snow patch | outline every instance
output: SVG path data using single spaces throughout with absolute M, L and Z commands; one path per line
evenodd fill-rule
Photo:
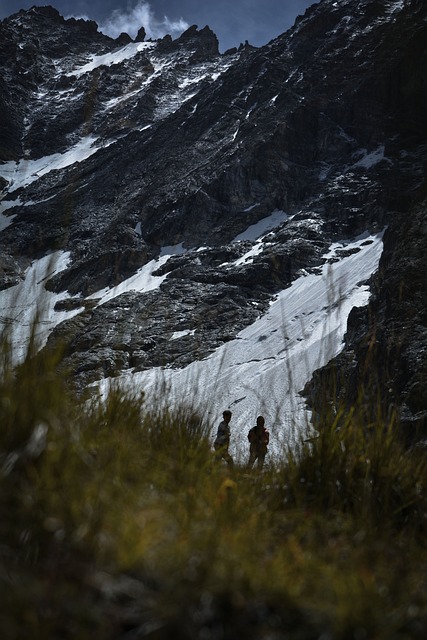
M 236 242 L 246 240 L 254 241 L 267 232 L 279 226 L 288 219 L 288 215 L 284 211 L 276 209 L 268 216 L 260 220 L 256 223 L 250 226 L 243 232 L 235 237 L 231 242 Z M 247 212 L 258 205 L 256 204 L 243 211 Z
M 186 78 L 178 85 L 180 89 L 183 89 L 187 87 L 192 85 L 197 84 L 203 80 L 207 77 L 207 73 L 202 75 L 194 78 Z
M 124 293 L 132 291 L 140 293 L 144 293 L 158 288 L 168 274 L 160 276 L 154 276 L 152 273 L 168 261 L 169 255 L 152 260 L 141 268 L 133 275 L 116 286 L 109 288 L 105 288 L 91 295 L 91 299 L 99 299 L 97 307 L 112 299 Z
M 160 256 L 162 257 L 167 256 L 180 255 L 185 254 L 187 250 L 183 247 L 183 243 L 180 243 L 175 245 L 165 246 L 160 249 Z
M 187 330 L 177 331 L 173 333 L 170 339 L 171 340 L 175 340 L 188 335 L 194 335 L 195 333 L 195 329 L 191 330 Z
M 2 231 L 12 224 L 13 221 L 17 214 L 7 215 L 4 214 L 4 211 L 11 208 L 22 205 L 22 202 L 18 199 L 12 201 L 0 201 L 0 232 Z
M 368 169 L 374 166 L 384 160 L 391 164 L 392 164 L 391 160 L 390 160 L 384 156 L 384 152 L 385 148 L 384 145 L 380 145 L 377 149 L 369 153 L 365 148 L 358 153 L 363 153 L 362 157 L 352 166 L 355 167 L 360 166 Z
M 138 52 L 155 47 L 157 43 L 151 42 L 140 42 L 138 43 L 130 43 L 116 51 L 101 55 L 94 55 L 89 62 L 82 66 L 77 68 L 72 71 L 65 74 L 67 76 L 73 76 L 77 78 L 101 66 L 112 66 L 120 63 L 135 56 Z
M 86 136 L 80 140 L 77 144 L 63 153 L 57 153 L 34 160 L 23 159 L 19 161 L 9 161 L 0 165 L 0 176 L 9 182 L 8 191 L 11 192 L 23 187 L 25 187 L 51 171 L 61 169 L 84 160 L 96 152 L 98 149 L 95 145 L 97 138 L 92 136 Z
M 260 203 L 256 203 L 248 207 L 243 210 L 245 212 L 249 212 L 255 208 L 260 205 Z
M 253 259 L 258 255 L 263 252 L 266 244 L 261 241 L 259 241 L 246 253 L 235 261 L 231 263 L 234 266 L 239 266 L 243 264 L 247 264 L 253 262 Z M 226 266 L 227 263 L 223 263 L 225 264 L 221 266 Z
M 56 294 L 45 289 L 45 282 L 54 275 L 66 269 L 69 263 L 70 253 L 58 251 L 33 262 L 30 267 L 26 270 L 24 279 L 21 283 L 0 292 L 0 327 L 6 334 L 13 345 L 13 356 L 16 363 L 22 362 L 27 352 L 32 332 L 34 330 L 35 347 L 39 349 L 45 345 L 49 335 L 59 323 L 80 313 L 81 308 L 70 311 L 55 311 L 54 306 L 59 301 L 71 297 L 66 291 Z
M 396 1 L 391 3 L 387 9 L 388 13 L 394 13 L 403 9 L 404 9 L 405 4 L 404 0 L 398 0 Z

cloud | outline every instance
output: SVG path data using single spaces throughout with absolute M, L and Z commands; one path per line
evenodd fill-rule
M 177 20 L 172 20 L 166 16 L 161 19 L 157 18 L 152 8 L 148 2 L 140 0 L 134 8 L 129 8 L 125 11 L 117 9 L 112 12 L 111 16 L 99 24 L 99 30 L 105 34 L 115 38 L 123 32 L 128 33 L 131 37 L 135 37 L 140 27 L 144 27 L 148 38 L 156 39 L 168 34 L 175 36 L 179 35 L 189 27 L 188 23 L 181 18 Z

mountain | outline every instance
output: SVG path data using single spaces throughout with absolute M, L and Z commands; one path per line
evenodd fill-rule
M 157 384 L 160 371 L 173 396 L 183 397 L 184 379 L 199 390 L 199 395 L 214 406 L 215 417 L 224 404 L 236 409 L 247 424 L 262 409 L 279 429 L 289 432 L 295 405 L 286 404 L 287 419 L 278 416 L 287 400 L 305 387 L 305 396 L 316 415 L 324 406 L 359 404 L 367 419 L 380 408 L 387 416 L 394 409 L 408 438 L 427 428 L 426 229 L 427 88 L 426 79 L 427 6 L 420 0 L 321 0 L 298 18 L 293 28 L 260 49 L 246 43 L 221 55 L 211 28 L 192 26 L 177 39 L 146 40 L 143 26 L 134 41 L 126 33 L 114 40 L 100 33 L 95 22 L 64 18 L 51 6 L 24 10 L 0 22 L 0 266 L 2 315 L 19 355 L 25 349 L 32 321 L 37 310 L 40 346 L 65 343 L 64 362 L 78 391 L 116 376 L 144 387 Z

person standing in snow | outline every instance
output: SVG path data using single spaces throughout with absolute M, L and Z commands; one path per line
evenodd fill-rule
M 262 469 L 267 451 L 267 447 L 269 443 L 269 433 L 265 426 L 265 420 L 263 416 L 257 416 L 256 426 L 255 426 L 248 431 L 248 438 L 250 445 L 250 452 L 248 464 L 248 468 L 252 468 L 256 460 L 258 461 L 258 469 Z
M 214 443 L 214 448 L 216 452 L 218 459 L 224 459 L 230 467 L 233 467 L 233 460 L 231 456 L 228 451 L 230 440 L 230 428 L 229 424 L 231 420 L 232 414 L 228 409 L 223 412 L 223 419 L 220 423 L 218 427 L 217 434 Z

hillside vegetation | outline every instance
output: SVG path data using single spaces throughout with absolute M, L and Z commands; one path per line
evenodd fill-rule
M 167 397 L 159 398 L 157 414 L 144 411 L 144 398 L 112 392 L 107 402 L 74 398 L 67 388 L 67 378 L 57 374 L 58 353 L 29 354 L 19 369 L 12 370 L 7 344 L 3 345 L 0 399 L 1 520 L 0 624 L 3 638 L 95 638 L 100 639 L 141 638 L 374 639 L 385 640 L 427 637 L 427 558 L 425 544 L 427 517 L 425 452 L 419 447 L 408 450 L 400 443 L 393 424 L 380 419 L 374 424 L 357 424 L 350 413 L 320 427 L 318 437 L 285 451 L 280 462 L 249 472 L 237 464 L 232 471 L 213 459 L 209 426 L 187 406 L 168 407 Z

